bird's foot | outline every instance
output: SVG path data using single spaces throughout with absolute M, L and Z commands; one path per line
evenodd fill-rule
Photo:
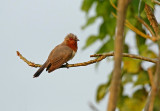
M 65 65 L 67 68 L 68 69 L 69 68 L 68 65 L 67 61 Z

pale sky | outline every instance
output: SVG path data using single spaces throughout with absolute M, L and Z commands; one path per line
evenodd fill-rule
M 1 73 L 0 76 L 0 110 L 3 111 L 62 111 L 66 110 L 71 111 L 92 111 L 87 103 L 91 102 L 97 106 L 98 109 L 104 110 L 106 109 L 107 99 L 104 99 L 100 104 L 96 104 L 95 99 L 96 92 L 97 88 L 101 83 L 105 83 L 107 79 L 107 75 L 111 71 L 113 64 L 106 63 L 104 59 L 96 71 L 94 64 L 89 66 L 65 69 L 59 69 L 49 74 L 44 71 L 39 78 L 32 78 L 33 74 L 37 71 L 37 68 L 33 68 L 29 66 L 21 60 L 15 55 L 17 50 L 29 60 L 40 64 L 44 63 L 48 56 L 51 50 L 57 45 L 62 42 L 65 36 L 69 33 L 73 33 L 77 35 L 80 40 L 78 44 L 79 48 L 77 53 L 73 60 L 69 61 L 69 63 L 75 63 L 87 61 L 91 59 L 89 55 L 94 54 L 96 49 L 102 45 L 97 43 L 93 46 L 83 51 L 82 48 L 84 46 L 86 38 L 91 34 L 97 34 L 97 27 L 100 22 L 100 19 L 94 26 L 87 28 L 85 31 L 81 30 L 81 26 L 85 24 L 86 20 L 86 15 L 80 10 L 81 2 L 83 1 L 77 0 L 35 0 L 4 0 L 0 2 L 0 53 L 1 51 L 0 60 Z
M 101 111 L 106 109 L 107 105 L 107 97 L 98 104 L 96 104 L 95 100 L 97 87 L 101 84 L 106 82 L 108 75 L 111 71 L 113 67 L 113 63 L 106 60 L 103 60 L 97 69 L 95 69 L 95 65 L 91 65 L 83 67 L 79 67 L 66 69 L 59 69 L 49 74 L 44 71 L 39 78 L 32 78 L 33 74 L 39 69 L 30 67 L 16 56 L 16 50 L 20 51 L 24 57 L 33 62 L 43 64 L 47 58 L 51 50 L 57 45 L 62 42 L 64 38 L 68 33 L 75 33 L 80 40 L 78 44 L 79 48 L 77 53 L 73 60 L 72 60 L 67 63 L 75 63 L 84 62 L 90 60 L 90 55 L 95 53 L 95 52 L 101 45 L 100 41 L 92 46 L 85 50 L 81 50 L 84 45 L 87 37 L 91 34 L 97 34 L 97 28 L 101 20 L 96 21 L 96 24 L 87 28 L 86 30 L 81 30 L 81 26 L 85 24 L 86 20 L 85 13 L 80 10 L 80 8 L 82 1 L 78 0 L 4 0 L 0 2 L 0 53 L 1 51 L 0 60 L 1 73 L 0 76 L 0 111 L 65 111 L 63 110 L 72 111 L 92 111 L 87 103 L 91 102 Z M 92 14 L 94 14 L 94 10 L 92 10 Z

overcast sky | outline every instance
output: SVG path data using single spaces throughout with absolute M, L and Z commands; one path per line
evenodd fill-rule
M 89 56 L 94 53 L 102 44 L 99 42 L 85 50 L 82 50 L 83 45 L 84 46 L 86 38 L 91 34 L 97 34 L 97 28 L 101 20 L 96 21 L 96 24 L 90 27 L 85 30 L 81 30 L 81 26 L 85 24 L 86 18 L 85 14 L 80 9 L 82 1 L 78 0 L 4 0 L 0 2 L 0 65 L 1 69 L 0 78 L 0 110 L 3 111 L 65 111 L 63 110 L 72 111 L 92 111 L 87 103 L 92 102 L 99 110 L 105 110 L 107 106 L 107 98 L 106 98 L 98 104 L 96 104 L 95 99 L 97 87 L 102 83 L 106 82 L 108 75 L 111 71 L 113 66 L 113 62 L 107 62 L 104 59 L 100 64 L 98 69 L 95 69 L 95 65 L 91 65 L 83 67 L 79 67 L 66 69 L 59 69 L 49 74 L 44 71 L 39 78 L 32 78 L 33 74 L 37 71 L 37 68 L 33 68 L 29 66 L 21 60 L 16 56 L 16 50 L 20 51 L 24 57 L 33 62 L 43 64 L 47 58 L 51 50 L 57 45 L 63 41 L 65 36 L 69 33 L 75 33 L 80 40 L 78 44 L 79 48 L 77 53 L 73 60 L 69 61 L 69 63 L 77 63 L 87 61 L 91 59 Z M 92 15 L 94 12 L 92 9 Z
M 4 0 L 0 2 L 0 65 L 1 69 L 0 80 L 0 110 L 3 111 L 60 111 L 68 110 L 69 111 L 92 111 L 87 103 L 91 102 L 94 104 L 100 109 L 105 110 L 107 103 L 107 99 L 103 100 L 100 104 L 95 104 L 95 97 L 97 86 L 107 81 L 107 76 L 110 72 L 113 64 L 106 63 L 106 60 L 102 61 L 102 62 L 97 70 L 95 70 L 95 65 L 74 68 L 64 69 L 59 69 L 49 74 L 44 71 L 39 78 L 32 78 L 33 74 L 37 71 L 37 68 L 30 67 L 16 56 L 16 52 L 17 50 L 29 60 L 40 64 L 44 63 L 48 56 L 51 50 L 57 45 L 63 41 L 65 36 L 69 33 L 73 33 L 77 35 L 80 40 L 78 44 L 79 48 L 77 53 L 73 60 L 69 61 L 69 63 L 75 63 L 87 61 L 91 59 L 89 54 L 94 54 L 95 50 L 102 44 L 96 42 L 96 45 L 89 48 L 82 52 L 82 47 L 84 46 L 86 38 L 91 34 L 97 34 L 97 24 L 101 22 L 100 20 L 93 26 L 85 30 L 81 30 L 81 26 L 85 24 L 86 18 L 85 14 L 80 10 L 81 2 L 83 1 L 77 0 Z

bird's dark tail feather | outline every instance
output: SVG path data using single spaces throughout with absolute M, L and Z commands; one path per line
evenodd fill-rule
M 33 78 L 35 78 L 39 76 L 45 68 L 47 63 L 46 61 L 38 70 L 33 76 Z

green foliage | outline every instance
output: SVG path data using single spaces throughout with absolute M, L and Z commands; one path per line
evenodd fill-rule
M 150 84 L 149 83 L 149 77 L 147 71 L 141 70 L 138 74 L 138 78 L 136 82 L 134 84 L 135 86 L 140 85 Z
M 93 35 L 92 35 L 89 37 L 88 38 L 86 42 L 86 45 L 82 48 L 84 49 L 91 45 L 97 40 L 98 40 L 98 37 L 97 37 Z
M 146 92 L 145 88 L 141 88 L 143 89 L 140 89 L 134 92 L 135 93 L 131 96 L 133 97 L 129 97 L 125 95 L 120 95 L 119 100 L 121 101 L 118 101 L 118 107 L 120 111 L 142 111 L 142 110 L 144 107 L 146 99 L 147 94 L 147 90 Z
M 144 2 L 152 8 L 154 9 L 154 3 L 150 0 L 143 0 Z
M 110 85 L 111 81 L 112 73 L 111 73 L 108 78 L 109 78 L 109 82 L 108 80 L 106 83 L 99 85 L 98 89 L 97 90 L 97 95 L 96 93 L 97 97 L 96 95 L 96 101 L 99 102 L 101 101 L 99 100 L 102 100 L 106 95 L 109 89 L 108 89 Z
M 140 60 L 136 60 L 136 59 L 131 60 L 130 58 L 124 58 L 123 61 L 124 65 L 123 66 L 124 71 L 126 71 L 126 72 L 134 74 L 134 73 L 138 73 L 140 69 L 140 64 L 141 66 L 140 62 L 141 64 Z
M 120 111 L 142 111 L 146 102 L 146 100 L 148 93 L 146 90 L 146 84 L 149 88 L 150 87 L 150 83 L 147 70 L 142 66 L 142 61 L 134 59 L 128 58 L 123 58 L 123 64 L 122 68 L 123 72 L 122 73 L 121 92 L 119 96 L 119 99 L 117 107 Z M 100 47 L 97 51 L 94 52 L 99 53 L 103 53 L 107 52 L 114 51 L 114 40 L 116 28 L 116 18 L 111 14 L 114 13 L 116 14 L 116 9 L 113 8 L 110 2 L 110 0 L 83 0 L 82 6 L 81 9 L 88 15 L 91 8 L 95 10 L 95 15 L 87 18 L 87 21 L 85 25 L 83 25 L 82 29 L 85 29 L 93 24 L 94 24 L 97 19 L 101 18 L 102 22 L 99 26 L 99 31 L 97 35 L 93 35 L 89 36 L 83 49 L 90 48 L 88 47 L 92 45 L 97 41 L 101 41 L 102 43 Z M 132 0 L 128 7 L 126 18 L 131 24 L 145 34 L 149 34 L 146 30 L 142 25 L 142 24 L 134 17 L 139 16 L 150 26 L 150 24 L 147 18 L 146 14 L 144 10 L 145 4 L 147 4 L 154 9 L 155 5 L 151 0 L 142 0 L 141 4 L 140 5 L 140 0 Z M 137 51 L 139 55 L 146 57 L 152 58 L 156 58 L 158 56 L 157 55 L 154 51 L 150 49 L 150 45 L 147 44 L 146 39 L 140 36 L 135 33 L 135 39 L 136 43 L 135 43 L 134 47 Z M 96 101 L 99 102 L 106 96 L 110 85 L 112 73 L 111 73 L 107 82 L 98 86 L 96 97 Z M 124 95 L 125 87 L 128 83 L 132 84 L 134 88 L 138 86 L 142 86 L 139 89 L 134 92 L 132 91 L 133 93 L 131 97 L 127 96 L 129 95 Z M 154 111 L 159 111 L 160 109 L 160 92 L 159 94 L 155 101 Z M 129 53 L 130 49 L 134 48 L 132 47 L 131 47 L 125 43 L 124 48 L 124 52 L 125 52 Z M 131 30 L 127 28 L 126 28 L 125 29 L 124 37 Z M 117 6 L 117 0 L 111 0 L 116 6 Z M 152 71 L 154 74 L 155 70 L 155 66 L 151 66 L 152 67 Z M 151 26 L 150 28 L 153 30 Z M 136 76 L 136 81 L 135 79 Z

